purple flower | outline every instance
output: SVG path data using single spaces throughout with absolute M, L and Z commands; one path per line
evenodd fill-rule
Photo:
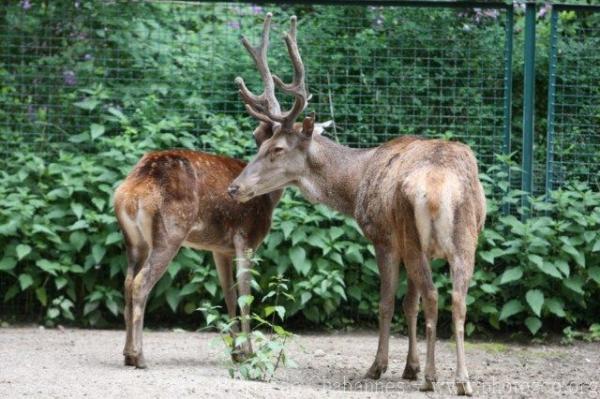
M 76 0 L 74 3 L 75 8 L 79 8 L 80 4 L 80 1 L 78 0 Z
M 32 6 L 31 2 L 28 0 L 22 0 L 21 3 L 21 7 L 25 10 L 27 10 L 31 8 Z
M 544 18 L 551 8 L 551 5 L 549 4 L 545 4 L 539 11 L 537 14 L 537 18 Z
M 69 86 L 73 86 L 77 84 L 77 80 L 74 71 L 70 70 L 65 70 L 67 71 L 63 71 L 63 80 L 65 84 Z
M 87 53 L 84 56 L 84 60 L 87 61 L 89 61 L 93 59 L 93 56 L 91 54 Z
M 256 5 L 252 5 L 251 7 L 251 11 L 255 14 L 262 14 L 264 10 L 263 9 L 261 6 Z
M 227 25 L 228 27 L 234 29 L 240 29 L 240 25 L 239 22 L 235 21 L 231 21 L 227 23 Z

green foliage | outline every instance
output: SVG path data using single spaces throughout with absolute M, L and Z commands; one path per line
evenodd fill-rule
M 239 329 L 240 324 L 244 320 L 244 316 L 238 316 L 233 319 L 229 319 L 217 311 L 218 306 L 202 307 L 198 309 L 205 313 L 207 327 L 216 327 L 225 346 L 225 353 L 228 359 L 240 354 L 239 348 L 251 340 L 253 349 L 252 354 L 243 354 L 242 358 L 237 361 L 229 360 L 229 373 L 232 378 L 239 376 L 245 379 L 253 380 L 270 381 L 280 366 L 291 366 L 295 363 L 288 359 L 285 353 L 285 347 L 293 335 L 281 326 L 286 317 L 286 308 L 278 304 L 281 297 L 294 301 L 294 297 L 288 293 L 289 287 L 289 281 L 280 274 L 270 278 L 268 285 L 268 290 L 263 297 L 263 304 L 272 298 L 272 304 L 263 308 L 262 316 L 257 313 L 252 313 L 247 319 L 254 323 L 251 333 L 233 332 L 234 328 Z M 245 295 L 238 298 L 239 307 L 250 305 L 254 302 L 254 297 L 250 295 Z M 259 276 L 260 272 L 254 271 L 254 275 Z

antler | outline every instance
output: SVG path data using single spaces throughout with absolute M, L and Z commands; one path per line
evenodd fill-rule
M 290 32 L 285 34 L 284 38 L 294 70 L 293 82 L 289 84 L 284 83 L 279 77 L 272 75 L 268 67 L 267 56 L 270 26 L 272 14 L 268 13 L 265 18 L 261 42 L 258 47 L 252 47 L 244 36 L 241 41 L 253 59 L 261 76 L 264 86 L 264 92 L 258 96 L 253 94 L 246 86 L 242 78 L 238 76 L 235 80 L 239 87 L 239 92 L 245 103 L 247 111 L 254 117 L 262 121 L 270 123 L 279 123 L 288 128 L 292 126 L 298 116 L 307 106 L 310 97 L 305 85 L 305 75 L 304 66 L 300 56 L 297 44 L 297 16 L 291 16 L 291 27 Z M 286 93 L 294 96 L 295 100 L 291 109 L 283 113 L 275 95 L 274 83 Z

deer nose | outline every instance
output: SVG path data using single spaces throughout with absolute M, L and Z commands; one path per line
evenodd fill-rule
M 233 199 L 237 193 L 238 193 L 240 188 L 239 185 L 238 185 L 233 184 L 229 186 L 228 191 L 229 196 Z

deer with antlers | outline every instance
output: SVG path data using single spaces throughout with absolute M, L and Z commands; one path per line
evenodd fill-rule
M 250 115 L 272 127 L 273 135 L 263 143 L 255 157 L 229 187 L 230 196 L 242 202 L 291 185 L 296 186 L 312 202 L 323 203 L 356 219 L 367 238 L 374 244 L 380 277 L 379 342 L 374 361 L 366 376 L 377 380 L 388 368 L 388 348 L 400 263 L 406 268 L 409 284 L 402 304 L 408 325 L 409 347 L 403 378 L 415 380 L 420 369 L 417 351 L 417 314 L 421 297 L 425 315 L 427 352 L 422 391 L 432 391 L 436 380 L 435 351 L 438 294 L 433 281 L 429 262 L 431 258 L 442 258 L 448 261 L 453 284 L 452 297 L 452 312 L 457 355 L 456 384 L 458 394 L 471 395 L 472 391 L 465 363 L 464 349 L 465 299 L 473 271 L 478 234 L 483 228 L 486 210 L 485 196 L 479 179 L 477 162 L 469 147 L 460 143 L 403 136 L 372 149 L 353 149 L 339 144 L 319 134 L 315 127 L 314 116 L 305 117 L 301 124 L 295 121 L 307 105 L 310 97 L 305 84 L 304 68 L 296 42 L 296 17 L 291 17 L 291 31 L 284 36 L 294 70 L 293 83 L 287 84 L 270 72 L 267 62 L 267 50 L 272 14 L 267 14 L 264 24 L 261 43 L 254 49 L 244 38 L 243 43 L 253 59 L 263 80 L 264 92 L 257 97 L 246 86 L 242 78 L 236 78 L 240 94 Z M 283 113 L 275 95 L 275 86 L 294 96 L 294 104 L 289 111 Z

